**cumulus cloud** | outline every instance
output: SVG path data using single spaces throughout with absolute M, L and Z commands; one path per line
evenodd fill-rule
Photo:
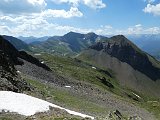
M 4 15 L 8 15 L 9 16 L 1 17 L 0 19 L 6 19 L 11 20 L 10 16 L 31 16 L 35 17 L 35 16 L 52 17 L 66 18 L 77 17 L 81 17 L 83 16 L 83 12 L 82 14 L 77 7 L 71 7 L 68 11 L 63 9 L 57 10 L 59 9 L 47 9 L 47 2 L 44 0 L 1 0 L 0 5 L 0 13 Z M 77 0 L 73 0 L 74 2 Z
M 10 14 L 16 14 L 27 13 L 31 13 L 40 12 L 45 9 L 46 5 L 47 5 L 45 1 L 46 0 L 1 0 L 0 5 L 0 11 L 1 13 Z
M 78 8 L 80 4 L 83 4 L 94 9 L 98 9 L 102 8 L 106 6 L 102 1 L 103 0 L 52 0 L 53 2 L 57 2 L 57 4 L 66 3 L 71 4 L 71 6 L 69 10 L 59 9 L 61 10 L 53 9 L 48 9 L 47 6 L 47 0 L 1 0 L 0 5 L 0 34 L 6 34 L 16 36 L 40 36 L 61 35 L 71 31 L 83 33 L 94 32 L 98 34 L 104 35 L 111 34 L 155 34 L 160 33 L 160 27 L 157 27 L 145 28 L 140 24 L 135 25 L 125 29 L 116 29 L 109 25 L 103 25 L 97 28 L 81 28 L 74 26 L 56 24 L 49 18 L 66 18 L 66 19 L 74 17 L 81 17 L 84 15 L 83 14 Z M 159 6 L 157 5 L 152 5 L 150 4 L 149 8 L 153 8 L 150 11 L 145 10 L 143 10 L 150 13 L 157 13 L 154 15 L 160 15 L 160 10 L 159 12 L 152 7 Z
M 102 0 L 52 0 L 53 2 L 58 4 L 63 3 L 68 3 L 74 6 L 78 6 L 80 3 L 85 5 L 91 8 L 96 9 L 100 9 L 106 7 L 106 6 L 105 2 L 104 4 Z
M 157 0 L 144 0 L 145 2 L 152 3 L 156 1 Z
M 50 0 L 53 2 L 57 4 L 66 3 L 68 3 L 74 6 L 78 6 L 78 5 L 80 1 L 81 0 Z
M 150 4 L 146 4 L 148 5 L 142 10 L 146 13 L 150 13 L 156 16 L 160 16 L 160 3 L 155 5 Z
M 159 34 L 160 32 L 160 27 L 151 27 L 147 28 L 141 25 L 142 24 L 138 24 L 134 26 L 132 26 L 130 27 L 125 30 L 119 30 L 120 33 L 125 34 Z
M 3 35 L 7 34 L 11 34 L 11 31 L 9 27 L 4 25 L 0 25 L 0 33 Z
M 44 11 L 44 13 L 43 11 L 41 15 L 45 17 L 60 17 L 65 18 L 78 17 L 82 17 L 83 16 L 83 12 L 82 14 L 78 9 L 79 8 L 73 7 L 71 7 L 69 11 L 61 10 L 56 10 L 50 9 Z
M 94 9 L 98 9 L 106 7 L 106 5 L 101 1 L 103 0 L 83 0 L 84 4 L 88 6 L 89 7 L 93 8 Z
M 114 28 L 110 25 L 101 25 L 100 27 L 96 28 L 82 28 L 74 26 L 64 25 L 57 24 L 53 22 L 51 23 L 49 23 L 46 18 L 41 16 L 31 17 L 19 17 L 15 18 L 3 16 L 3 17 L 4 18 L 0 17 L 0 34 L 6 34 L 16 36 L 38 36 L 36 37 L 43 36 L 47 36 L 62 35 L 70 31 L 72 31 L 82 33 L 95 32 L 96 34 L 103 35 L 108 35 L 125 34 L 123 35 L 130 34 L 159 34 L 160 32 L 160 27 L 154 27 L 146 28 L 140 24 L 135 25 L 127 28 L 125 29 L 120 29 Z M 11 23 L 13 24 L 8 24 L 8 22 Z M 3 19 L 3 23 L 2 21 L 1 19 Z

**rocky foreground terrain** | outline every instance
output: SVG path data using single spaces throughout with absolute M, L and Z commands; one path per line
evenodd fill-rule
M 44 69 L 36 66 L 30 63 L 26 62 L 25 63 L 23 66 L 16 66 L 17 69 L 26 77 L 30 79 L 33 79 L 37 81 L 41 81 L 41 82 L 46 84 L 47 85 L 51 85 L 51 87 L 55 87 L 57 90 L 61 90 L 66 91 L 71 94 L 75 97 L 81 97 L 86 99 L 86 102 L 89 101 L 100 106 L 104 106 L 106 111 L 106 116 L 109 111 L 119 111 L 125 115 L 125 114 L 132 117 L 135 116 L 142 118 L 140 119 L 149 120 L 153 120 L 155 119 L 154 115 L 153 115 L 146 110 L 126 101 L 122 100 L 124 99 L 119 99 L 119 97 L 107 91 L 105 91 L 102 89 L 100 89 L 88 83 L 84 82 L 79 82 L 73 79 L 68 79 L 63 77 L 57 76 L 55 76 L 53 72 L 47 71 Z M 88 111 L 86 111 L 84 112 L 92 115 L 95 116 L 95 117 L 99 115 L 101 116 L 102 114 L 98 113 L 100 114 L 94 115 L 96 114 Z M 66 86 L 71 86 L 70 88 L 64 87 Z M 48 99 L 48 101 L 51 101 L 51 99 Z M 65 106 L 65 104 L 61 105 L 64 106 Z M 84 111 L 79 111 L 82 112 Z

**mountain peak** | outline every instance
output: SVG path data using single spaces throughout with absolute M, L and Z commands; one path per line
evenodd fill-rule
M 91 48 L 96 49 L 97 44 L 98 45 L 98 49 L 101 50 L 105 48 L 106 50 L 106 48 L 121 47 L 128 47 L 126 46 L 130 47 L 129 46 L 133 48 L 138 51 L 139 50 L 141 50 L 135 45 L 133 44 L 135 43 L 133 43 L 129 40 L 123 35 L 117 35 L 110 38 L 106 38 L 108 39 L 104 41 L 102 41 L 90 47 Z M 101 45 L 101 49 L 100 47 Z
M 130 45 L 135 47 L 135 45 L 123 35 L 118 35 L 111 37 L 109 40 L 110 43 L 113 43 L 117 45 L 124 46 L 129 46 Z
M 71 31 L 67 33 L 63 36 L 68 35 L 76 34 L 80 34 L 82 33 L 78 33 L 76 32 Z
M 155 60 L 154 62 L 149 60 L 153 58 L 152 57 L 146 53 L 141 50 L 135 45 L 125 37 L 123 35 L 119 35 L 117 36 L 112 37 L 107 40 L 103 42 L 99 42 L 89 48 L 99 51 L 102 51 L 111 56 L 116 58 L 122 62 L 124 62 L 130 65 L 135 69 L 143 73 L 149 77 L 153 80 L 156 80 L 160 78 L 160 72 L 159 68 L 156 67 L 158 66 L 153 66 L 155 62 L 155 65 L 158 61 Z M 145 68 L 148 67 L 148 69 Z
M 83 38 L 84 35 L 80 33 L 72 32 L 72 31 L 68 33 L 63 36 L 64 37 L 67 39 L 70 38 L 75 38 L 73 39 L 78 38 Z
M 90 32 L 85 35 L 97 35 L 93 32 Z

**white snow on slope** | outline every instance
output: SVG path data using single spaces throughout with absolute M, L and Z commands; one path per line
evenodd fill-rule
M 78 116 L 85 118 L 86 117 L 93 119 L 94 119 L 94 117 L 90 116 L 80 113 L 66 109 L 56 105 L 40 99 L 33 97 L 20 93 L 16 93 L 9 91 L 0 91 L 0 111 L 4 110 L 5 111 L 14 112 L 22 115 L 29 116 L 34 115 L 35 113 L 48 111 L 49 110 L 49 106 L 56 108 L 58 108 L 66 111 L 70 114 Z

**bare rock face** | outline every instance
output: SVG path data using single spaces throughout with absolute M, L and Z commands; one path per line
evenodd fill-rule
M 158 79 L 160 79 L 160 71 L 159 66 L 154 66 L 154 61 L 157 64 L 159 64 L 153 57 L 142 51 L 136 46 L 126 38 L 122 35 L 118 35 L 118 36 L 111 37 L 111 38 L 104 42 L 100 42 L 90 47 L 90 48 L 98 51 L 102 51 L 109 55 L 118 59 L 122 62 L 124 62 L 132 66 L 134 69 L 139 71 L 143 73 L 149 77 L 153 80 L 156 81 Z M 149 60 L 152 59 L 153 59 L 153 61 Z
M 15 68 L 15 65 L 22 65 L 23 63 L 23 61 L 18 57 L 20 56 L 19 52 L 15 47 L 2 37 L 0 35 L 0 90 L 7 90 L 16 92 L 20 92 L 26 90 L 30 90 L 32 89 L 30 85 L 28 85 L 26 81 L 22 80 L 17 71 Z

